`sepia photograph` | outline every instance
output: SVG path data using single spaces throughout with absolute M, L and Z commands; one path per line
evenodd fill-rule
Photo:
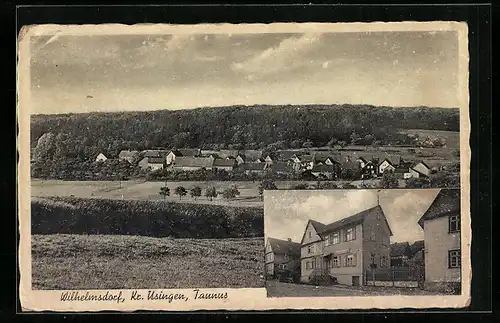
M 422 295 L 461 294 L 460 190 L 456 189 L 409 189 L 369 190 L 285 191 L 269 192 L 266 196 L 265 215 L 266 257 L 266 286 L 269 297 L 358 296 L 397 295 Z
M 394 295 L 460 295 L 460 230 L 444 233 L 444 217 L 458 217 L 456 228 L 460 228 L 460 193 L 469 151 L 464 151 L 464 98 L 468 98 L 465 83 L 463 26 L 452 24 L 375 24 L 168 25 L 32 26 L 20 34 L 20 63 L 21 161 L 26 190 L 22 190 L 25 216 L 20 216 L 26 251 L 26 287 L 29 291 L 225 289 L 260 289 L 270 297 Z M 378 231 L 367 231 L 375 225 Z

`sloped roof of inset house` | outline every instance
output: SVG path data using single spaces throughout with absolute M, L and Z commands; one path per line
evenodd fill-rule
M 418 240 L 420 241 L 416 241 L 412 244 L 410 246 L 412 256 L 416 254 L 417 252 L 422 250 L 423 248 L 424 250 L 424 240 Z
M 274 254 L 287 254 L 289 255 L 300 256 L 300 252 L 301 244 L 296 242 L 291 241 L 272 238 L 268 238 L 268 242 L 270 245 L 272 249 Z
M 313 220 L 309 220 L 309 224 L 310 222 L 311 224 L 318 233 L 323 231 L 326 227 L 326 225 L 320 222 Z
M 425 221 L 449 215 L 451 213 L 455 213 L 460 216 L 460 189 L 441 189 L 431 204 L 428 209 L 422 216 L 417 223 L 424 229 L 424 223 Z
M 236 163 L 235 159 L 227 159 L 217 158 L 219 159 L 214 159 L 213 165 L 215 166 L 224 167 L 234 167 Z
M 239 166 L 244 170 L 250 170 L 248 171 L 255 170 L 264 170 L 264 164 L 260 163 L 246 163 Z
M 398 243 L 394 243 L 390 245 L 390 256 L 393 257 L 408 256 L 409 258 L 411 251 L 410 246 L 408 242 L 402 242 Z
M 138 151 L 122 150 L 119 154 L 119 158 L 128 158 L 137 156 L 139 153 Z
M 212 167 L 213 165 L 214 159 L 213 159 L 209 157 L 187 157 L 181 156 L 183 157 L 177 157 L 173 163 L 173 167 L 197 167 L 201 168 Z
M 374 213 L 381 212 L 383 216 L 389 230 L 391 236 L 393 235 L 392 231 L 388 223 L 384 213 L 380 205 L 371 208 L 363 211 L 354 215 L 348 217 L 332 223 L 325 226 L 324 230 L 321 231 L 320 234 L 323 234 L 338 230 L 339 229 L 348 225 L 353 225 L 358 224 L 364 221 L 365 217 Z

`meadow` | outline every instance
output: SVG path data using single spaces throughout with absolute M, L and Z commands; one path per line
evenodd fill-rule
M 257 288 L 264 287 L 263 273 L 264 267 L 263 256 L 264 238 L 218 239 L 184 239 L 156 238 L 139 236 L 55 234 L 56 235 L 32 235 L 32 289 L 126 289 L 181 288 Z
M 242 207 L 254 207 L 263 208 L 263 202 L 258 189 L 259 182 L 245 181 L 212 181 L 208 182 L 202 181 L 197 182 L 191 181 L 173 182 L 169 180 L 166 184 L 170 191 L 170 196 L 164 197 L 159 194 L 161 187 L 165 186 L 165 182 L 159 182 L 139 180 L 120 181 L 71 181 L 31 179 L 31 196 L 34 198 L 43 198 L 59 196 L 62 197 L 70 197 L 129 200 L 166 201 L 166 202 L 187 203 Z M 203 196 L 207 187 L 214 186 L 218 192 L 222 191 L 235 185 L 241 194 L 235 198 L 228 200 L 224 199 L 221 195 L 211 200 Z M 290 189 L 299 184 L 304 184 L 310 187 L 316 187 L 317 181 L 278 181 L 275 182 L 278 189 Z M 202 197 L 193 198 L 189 194 L 189 190 L 198 185 L 202 190 Z M 182 186 L 188 190 L 188 194 L 181 198 L 173 193 L 177 186 Z M 377 180 L 364 180 L 365 184 L 375 184 Z M 340 184 L 347 183 L 347 181 L 336 181 L 333 183 Z M 360 181 L 353 181 L 353 186 L 362 182 Z

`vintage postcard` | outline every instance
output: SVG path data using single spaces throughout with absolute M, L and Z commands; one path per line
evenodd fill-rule
M 445 22 L 216 24 L 182 25 L 39 25 L 23 27 L 19 35 L 18 84 L 19 163 L 18 170 L 20 301 L 24 311 L 162 310 L 167 311 L 226 310 L 456 308 L 469 304 L 471 275 L 470 231 L 468 48 L 468 31 L 466 23 Z

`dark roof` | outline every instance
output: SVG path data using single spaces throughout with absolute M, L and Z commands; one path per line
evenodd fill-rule
M 326 227 L 326 225 L 317 221 L 313 220 L 309 220 L 309 221 L 312 225 L 314 228 L 318 233 L 323 231 Z
M 348 169 L 355 170 L 359 169 L 359 165 L 360 166 L 357 162 L 353 161 L 343 162 L 342 167 L 344 169 Z
M 424 177 L 428 177 L 427 175 L 413 168 L 411 168 L 409 169 L 417 173 L 421 176 Z
M 133 157 L 137 155 L 138 155 L 138 151 L 122 150 L 119 154 L 119 158 L 124 158 Z
M 260 150 L 241 150 L 239 153 L 243 155 L 244 155 L 245 162 L 246 161 L 254 161 L 261 157 L 262 153 L 262 151 Z
M 424 240 L 418 240 L 420 241 L 416 241 L 412 244 L 410 246 L 412 256 L 416 254 L 419 251 L 423 249 L 424 249 Z
M 264 170 L 264 165 L 261 163 L 246 163 L 239 166 L 243 168 L 243 170 Z
M 453 212 L 455 212 L 460 215 L 460 189 L 441 189 L 432 203 L 427 210 L 423 215 L 418 222 L 423 229 L 425 221 L 437 218 L 448 215 Z
M 286 161 L 290 159 L 295 155 L 298 155 L 302 153 L 302 151 L 298 150 L 281 150 L 277 152 L 277 158 L 281 160 Z
M 163 164 L 165 160 L 163 157 L 147 157 L 148 159 L 148 163 L 155 164 Z
M 376 206 L 356 214 L 335 222 L 330 224 L 326 225 L 324 229 L 319 232 L 321 234 L 337 230 L 345 226 L 350 225 L 354 225 L 362 222 L 366 216 L 376 212 L 381 212 L 385 219 L 391 236 L 392 236 L 392 231 L 385 217 L 385 215 L 380 205 Z
M 398 166 L 401 162 L 401 157 L 398 155 L 383 155 L 379 156 L 379 165 L 383 163 L 386 159 L 392 166 Z
M 274 254 L 287 254 L 291 255 L 300 256 L 300 252 L 301 244 L 296 242 L 278 239 L 272 238 L 268 238 L 268 243 L 270 244 Z
M 236 163 L 235 159 L 224 159 L 218 158 L 220 159 L 215 159 L 213 164 L 214 166 L 229 167 L 231 166 L 234 167 Z
M 288 166 L 289 165 L 285 162 L 275 162 L 268 167 L 268 168 L 274 171 L 283 171 L 292 170 L 292 168 Z
M 311 172 L 334 172 L 334 167 L 331 165 L 315 165 L 311 170 Z
M 411 250 L 408 242 L 402 242 L 400 243 L 395 243 L 390 245 L 390 256 L 393 257 L 406 256 L 410 257 Z
M 206 157 L 177 157 L 173 163 L 174 167 L 201 167 L 199 168 L 208 167 L 212 167 L 214 161 L 212 158 Z
M 216 153 L 222 158 L 230 157 L 234 157 L 234 158 L 238 155 L 239 151 L 237 150 L 229 150 L 225 149 L 227 150 L 220 150 Z
M 416 160 L 418 161 L 414 161 L 411 165 L 412 168 L 416 166 L 421 163 L 422 164 L 427 168 L 430 169 L 432 168 L 424 161 L 422 160 Z
M 162 157 L 166 155 L 166 151 L 160 150 L 144 150 L 143 153 L 144 157 Z
M 397 167 L 394 172 L 397 173 L 405 173 L 409 172 L 409 169 L 407 168 Z

